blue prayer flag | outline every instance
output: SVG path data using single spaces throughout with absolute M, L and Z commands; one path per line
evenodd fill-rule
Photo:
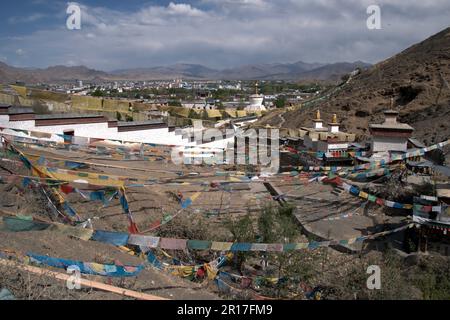
M 129 234 L 125 233 L 116 232 L 102 231 L 95 231 L 91 239 L 94 241 L 97 241 L 112 244 L 118 246 L 122 246 L 127 245 L 129 237 Z

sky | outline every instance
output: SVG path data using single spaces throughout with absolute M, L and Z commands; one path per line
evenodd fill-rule
M 221 69 L 256 63 L 290 63 L 298 61 L 328 63 L 346 61 L 379 62 L 450 26 L 450 0 L 444 0 L 253 0 L 185 0 L 175 1 L 111 0 L 70 2 L 51 0 L 29 0 L 25 1 L 5 1 L 0 12 L 0 60 L 10 65 L 21 67 L 43 68 L 55 65 L 81 65 L 105 71 L 186 63 L 201 64 L 212 68 Z M 69 30 L 65 23 L 69 16 L 66 12 L 69 4 L 78 4 L 81 10 L 81 30 Z M 368 6 L 376 4 L 380 7 L 381 29 L 369 29 L 366 22 L 370 15 L 367 11 Z

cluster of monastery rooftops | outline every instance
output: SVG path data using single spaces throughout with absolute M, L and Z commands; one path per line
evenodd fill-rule
M 336 114 L 334 114 L 331 120 L 328 124 L 328 127 L 324 127 L 324 121 L 321 117 L 320 110 L 318 110 L 315 119 L 313 119 L 313 127 L 302 127 L 299 129 L 281 129 L 280 135 L 287 137 L 304 139 L 306 135 L 313 141 L 340 142 L 355 142 L 356 134 L 340 131 L 340 126 Z M 398 122 L 397 119 L 399 112 L 394 110 L 387 110 L 384 112 L 385 118 L 384 123 L 378 124 L 370 124 L 369 129 L 372 136 L 402 136 L 409 137 L 415 129 L 407 124 Z
M 356 135 L 351 133 L 341 132 L 339 128 L 340 124 L 338 123 L 336 114 L 334 114 L 332 120 L 328 123 L 329 127 L 323 127 L 323 121 L 321 117 L 320 110 L 318 110 L 316 114 L 316 118 L 312 120 L 314 125 L 312 128 L 306 127 L 302 127 L 299 131 L 299 137 L 303 138 L 307 135 L 313 141 L 340 142 L 354 142 Z

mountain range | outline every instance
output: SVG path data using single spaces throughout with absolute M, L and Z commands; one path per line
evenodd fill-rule
M 19 68 L 10 66 L 0 61 L 0 83 L 10 83 L 21 81 L 28 84 L 39 83 L 53 83 L 77 80 L 94 81 L 117 80 L 134 80 L 138 81 L 151 80 L 169 80 L 177 78 L 196 80 L 330 80 L 335 81 L 357 68 L 366 68 L 371 65 L 360 61 L 350 63 L 346 62 L 326 64 L 320 63 L 307 63 L 299 61 L 294 63 L 253 64 L 220 70 L 210 68 L 197 64 L 176 64 L 168 66 L 145 68 L 126 69 L 109 72 L 100 71 L 81 66 L 70 67 L 64 66 L 55 66 L 44 69 Z

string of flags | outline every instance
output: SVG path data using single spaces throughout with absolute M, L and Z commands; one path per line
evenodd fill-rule
M 55 215 L 61 215 L 71 223 L 74 221 L 80 221 L 81 219 L 79 216 L 66 200 L 63 195 L 59 190 L 61 185 L 50 183 L 46 181 L 45 185 L 49 187 L 50 192 L 51 191 L 53 198 L 57 200 L 60 208 L 62 208 L 66 215 L 63 215 L 58 209 L 54 202 L 44 189 L 46 188 L 43 188 L 44 184 L 41 183 L 40 185 L 49 203 L 50 209 L 55 212 Z M 23 163 L 28 169 L 34 171 L 41 178 L 45 177 L 42 172 L 36 169 L 26 157 L 19 153 L 20 158 Z M 30 186 L 34 186 L 37 182 L 27 177 L 23 177 L 22 185 L 25 189 Z
M 91 233 L 89 240 L 97 241 L 118 246 L 134 245 L 154 249 L 158 248 L 168 250 L 205 250 L 231 252 L 285 252 L 301 250 L 314 250 L 323 247 L 327 247 L 341 245 L 349 245 L 362 242 L 404 230 L 412 226 L 414 224 L 408 224 L 391 230 L 370 235 L 365 235 L 343 240 L 315 241 L 300 243 L 250 243 L 222 242 L 207 240 L 196 240 L 169 238 L 158 237 L 146 235 L 97 230 L 85 231 Z M 17 231 L 42 230 L 48 229 L 52 225 L 44 223 L 26 220 L 25 222 L 17 217 L 2 217 L 7 230 L 17 232 Z M 67 234 L 74 229 L 74 234 L 78 236 L 79 228 L 67 226 L 65 233 Z M 59 231 L 58 228 L 53 230 Z
M 148 250 L 146 260 L 150 265 L 157 269 L 168 273 L 172 275 L 184 278 L 192 281 L 206 279 L 213 280 L 221 293 L 237 292 L 242 293 L 242 289 L 251 289 L 250 292 L 254 299 L 261 300 L 266 300 L 271 298 L 262 296 L 253 291 L 252 285 L 256 287 L 263 285 L 273 285 L 277 286 L 291 280 L 298 282 L 298 279 L 284 277 L 280 278 L 275 278 L 258 276 L 253 278 L 240 276 L 219 270 L 234 257 L 232 253 L 225 254 L 210 262 L 193 266 L 183 265 L 176 259 L 172 258 L 174 264 L 170 265 L 160 262 L 156 256 Z M 57 258 L 31 253 L 23 254 L 15 252 L 11 250 L 0 250 L 0 259 L 14 259 L 26 264 L 44 265 L 57 268 L 76 270 L 83 274 L 111 277 L 134 277 L 139 275 L 141 271 L 145 269 L 145 265 L 131 266 L 126 266 L 117 264 L 104 264 Z M 240 283 L 241 290 L 234 288 L 223 280 L 230 280 L 234 283 Z M 164 252 L 167 257 L 171 256 Z
M 42 264 L 52 267 L 62 268 L 66 269 L 76 267 L 81 273 L 111 277 L 126 277 L 137 276 L 145 267 L 144 265 L 134 266 L 126 266 L 114 264 L 103 264 L 56 258 L 29 253 L 26 255 L 20 255 L 16 253 L 12 256 L 13 251 L 7 251 L 7 255 L 0 252 L 0 258 L 9 258 L 13 257 L 22 261 L 28 264 L 32 263 L 41 265 Z M 159 270 L 164 271 L 172 275 L 177 276 L 191 280 L 198 279 L 204 279 L 205 277 L 210 280 L 214 280 L 218 278 L 219 272 L 222 276 L 224 274 L 219 269 L 234 257 L 232 253 L 225 254 L 210 262 L 192 266 L 187 265 L 183 265 L 176 259 L 172 259 L 174 263 L 170 265 L 160 262 L 156 256 L 146 247 L 140 246 L 141 250 L 144 254 L 148 263 Z M 71 230 L 68 234 L 76 232 L 79 237 L 85 240 L 90 240 L 86 236 L 86 229 L 78 228 L 72 228 L 65 225 L 57 224 L 52 227 L 59 228 L 61 232 Z M 22 222 L 31 221 L 29 216 L 21 220 Z M 122 243 L 118 237 L 113 244 Z M 258 277 L 256 284 L 262 278 Z M 17 232 L 21 229 L 14 228 Z M 168 257 L 170 257 L 167 253 L 163 253 Z M 43 230 L 40 228 L 34 230 Z
M 135 181 L 138 179 L 132 179 L 124 177 L 114 177 L 103 175 L 56 168 L 50 168 L 34 166 L 23 154 L 11 146 L 11 150 L 19 154 L 19 157 L 25 167 L 31 170 L 36 171 L 39 176 L 53 176 L 53 180 L 62 181 L 87 182 L 80 178 L 86 178 L 95 185 L 99 185 L 110 186 L 111 182 L 112 181 L 116 182 L 118 187 L 123 187 L 125 181 Z M 352 194 L 372 202 L 394 208 L 407 209 L 412 209 L 412 204 L 404 204 L 382 199 L 359 190 L 357 187 L 342 183 L 343 188 Z M 444 146 L 450 141 L 448 140 L 433 146 L 402 155 L 391 158 L 396 160 L 418 155 Z M 385 174 L 387 169 L 383 171 L 368 172 L 364 174 L 359 173 L 354 177 L 362 176 L 367 177 L 375 175 Z M 338 170 L 338 167 L 327 167 L 323 168 L 311 167 L 307 169 L 312 169 L 315 171 L 321 170 L 321 169 L 334 171 Z M 364 169 L 373 168 L 372 163 L 356 166 L 355 169 Z M 76 215 L 68 205 L 62 201 L 65 210 L 72 216 Z M 291 177 L 301 174 L 297 171 L 295 171 L 288 173 Z M 242 175 L 241 179 L 253 181 L 255 180 Z M 79 179 L 71 179 L 66 176 L 75 176 Z M 25 187 L 29 182 L 25 177 L 24 182 Z M 190 202 L 182 204 L 185 208 Z M 73 166 L 74 162 L 66 162 Z M 37 163 L 42 163 L 42 158 Z M 216 172 L 216 176 L 222 173 Z M 102 181 L 108 181 L 107 185 Z M 379 164 L 383 164 L 382 160 Z M 287 175 L 283 173 L 280 175 Z M 54 175 L 59 174 L 59 176 Z
M 61 268 L 67 270 L 68 268 L 77 269 L 80 273 L 85 274 L 102 276 L 113 277 L 135 277 L 144 269 L 144 265 L 132 266 L 112 264 L 101 264 L 93 262 L 85 262 L 73 260 L 52 257 L 44 255 L 38 255 L 31 252 L 25 254 L 21 254 L 13 251 L 9 251 L 1 250 L 0 254 L 0 258 L 5 259 L 9 259 L 13 258 L 23 263 L 28 264 L 45 265 L 50 267 Z
M 79 184 L 86 184 L 92 188 L 96 186 L 111 187 L 120 187 L 124 186 L 135 187 L 143 187 L 148 185 L 152 185 L 156 183 L 171 183 L 166 180 L 162 181 L 151 179 L 147 180 L 134 178 L 101 174 L 86 172 L 63 169 L 55 167 L 48 167 L 44 165 L 45 161 L 45 157 L 40 157 L 37 163 L 33 165 L 31 161 L 21 152 L 11 145 L 10 146 L 10 150 L 19 156 L 19 158 L 28 169 L 35 169 L 36 173 L 40 173 L 41 176 L 45 176 L 48 180 L 72 182 Z M 212 175 L 197 176 L 197 178 L 220 176 L 228 176 L 232 180 L 223 182 L 218 182 L 221 184 L 256 182 L 262 181 L 257 177 L 250 178 L 243 173 L 238 172 L 234 175 L 228 172 L 217 172 Z M 181 182 L 177 184 L 189 185 L 209 183 L 210 182 Z M 72 162 L 69 163 L 83 164 L 83 162 Z M 265 179 L 269 178 L 269 176 L 264 178 Z M 297 175 L 302 175 L 297 173 Z
M 253 299 L 262 300 L 269 300 L 272 298 L 262 296 L 255 292 L 253 287 L 257 288 L 262 285 L 272 285 L 277 286 L 290 281 L 296 281 L 296 279 L 281 277 L 283 278 L 263 277 L 261 276 L 252 278 L 243 276 L 239 276 L 226 272 L 220 270 L 223 265 L 232 258 L 232 251 L 208 263 L 192 266 L 181 265 L 177 260 L 173 260 L 174 264 L 170 265 L 160 262 L 152 252 L 152 247 L 158 247 L 162 248 L 166 245 L 157 245 L 164 242 L 163 238 L 149 237 L 142 237 L 138 235 L 128 235 L 123 233 L 107 232 L 103 232 L 97 233 L 95 230 L 72 227 L 60 224 L 53 224 L 52 229 L 86 241 L 89 240 L 100 241 L 119 246 L 131 243 L 139 247 L 146 257 L 147 262 L 154 267 L 170 274 L 193 280 L 206 278 L 214 281 L 221 293 L 250 294 Z M 36 263 L 40 263 L 55 267 L 67 268 L 69 266 L 76 266 L 80 269 L 82 273 L 116 277 L 136 276 L 144 267 L 144 265 L 126 267 L 114 265 L 105 265 L 94 263 L 89 263 L 53 258 L 45 256 L 31 255 L 32 261 Z M 395 229 L 368 236 L 367 239 L 373 239 L 377 237 L 384 236 L 412 227 L 413 223 Z M 203 249 L 208 248 L 199 242 L 196 244 L 187 240 L 188 248 L 192 248 Z M 27 223 L 34 222 L 28 218 L 24 220 L 17 217 L 5 217 L 2 219 L 12 219 L 16 221 L 20 220 Z M 241 289 L 235 288 L 226 282 L 228 281 L 240 284 Z M 362 237 L 354 239 L 354 242 L 362 241 Z M 301 246 L 309 249 L 317 245 Z M 264 248 L 264 245 L 257 248 L 252 248 L 260 250 Z M 334 242 L 326 241 L 329 246 Z M 348 243 L 353 243 L 353 239 L 349 239 Z M 34 230 L 45 230 L 41 227 Z M 20 229 L 15 228 L 15 231 L 20 231 Z M 347 243 L 344 241 L 338 241 L 341 243 Z M 322 246 L 319 242 L 317 246 Z M 174 248 L 174 246 L 169 246 L 169 248 Z
M 394 201 L 385 200 L 374 195 L 369 194 L 361 190 L 358 187 L 342 182 L 336 184 L 340 185 L 346 191 L 355 196 L 357 196 L 363 199 L 377 204 L 381 206 L 384 206 L 392 208 L 409 210 L 413 209 L 419 210 L 423 212 L 442 212 L 442 206 L 436 206 L 416 204 L 405 204 Z
M 139 233 L 139 231 L 130 209 L 128 200 L 126 196 L 125 189 L 123 187 L 117 190 L 111 189 L 92 191 L 87 191 L 74 188 L 69 185 L 58 186 L 63 193 L 68 194 L 75 192 L 81 195 L 84 199 L 92 201 L 101 201 L 106 208 L 114 197 L 119 197 L 119 201 L 123 209 L 124 214 L 126 214 L 129 221 L 129 229 L 130 233 Z M 178 198 L 181 207 L 174 215 L 168 214 L 166 215 L 160 220 L 155 221 L 149 228 L 146 232 L 153 231 L 162 226 L 168 223 L 174 219 L 186 209 L 193 204 L 193 203 L 201 194 L 201 192 L 197 192 L 191 196 L 186 198 L 182 195 Z M 78 216 L 68 203 L 56 189 L 55 193 L 59 195 L 60 203 L 65 211 L 71 217 L 76 217 L 78 222 L 80 220 Z
M 373 170 L 368 172 L 353 174 L 349 177 L 358 179 L 389 174 L 388 169 L 382 170 L 374 170 L 375 169 L 386 165 L 401 158 L 403 159 L 420 154 L 445 146 L 449 141 L 445 141 L 433 146 L 402 155 L 395 156 L 390 160 L 382 160 L 378 162 L 369 163 L 352 167 L 323 167 L 319 166 L 311 167 L 297 167 L 297 170 L 268 176 L 262 178 L 268 178 L 280 176 L 286 176 L 295 177 L 300 175 L 299 171 L 314 172 L 320 172 L 324 171 L 328 172 L 337 173 L 341 175 L 346 172 L 353 172 L 363 170 Z M 142 179 L 137 179 L 107 175 L 101 175 L 90 173 L 62 169 L 53 167 L 49 168 L 41 166 L 41 170 L 46 170 L 49 175 L 53 174 L 55 180 L 73 181 L 76 179 L 81 182 L 102 185 L 107 185 L 122 186 L 129 182 L 138 182 Z M 217 171 L 214 176 L 228 176 L 241 181 L 256 181 L 249 177 L 250 173 L 230 172 L 223 172 Z M 87 164 L 80 161 L 63 161 L 64 165 L 70 168 L 80 168 Z M 157 183 L 153 180 L 144 180 L 143 183 Z M 38 160 L 38 165 L 43 163 L 46 160 L 42 158 Z M 87 178 L 86 182 L 79 178 Z M 212 175 L 205 175 L 208 177 Z
M 311 166 L 307 167 L 301 166 L 296 168 L 300 171 L 329 171 L 333 172 L 346 171 L 355 171 L 372 169 L 376 169 L 392 163 L 398 161 L 407 160 L 407 159 L 425 155 L 426 153 L 443 147 L 450 144 L 450 139 L 431 146 L 422 148 L 411 152 L 407 152 L 402 154 L 396 154 L 387 159 L 383 159 L 374 161 L 367 163 L 358 165 L 351 167 L 343 167 L 321 166 Z
M 132 233 L 137 233 L 139 232 L 133 218 L 133 216 L 129 208 L 128 200 L 127 200 L 125 192 L 125 188 L 121 186 L 118 191 L 119 195 L 119 200 L 124 212 L 127 216 L 129 221 L 129 231 Z M 25 156 L 25 155 L 11 145 L 11 149 L 18 154 L 20 159 L 27 168 L 34 174 L 41 177 L 47 177 L 52 176 L 46 172 L 45 167 L 41 168 L 32 164 Z M 71 218 L 76 218 L 77 222 L 81 219 L 65 199 L 59 190 L 53 187 L 52 190 L 55 196 L 59 201 L 60 205 L 68 215 Z M 96 193 L 91 193 L 89 197 L 93 197 L 96 201 L 99 197 L 101 199 L 103 195 L 98 192 Z M 70 193 L 70 186 L 60 186 L 60 187 L 64 193 Z M 49 201 L 53 204 L 52 200 L 48 197 L 47 197 Z
M 166 272 L 172 275 L 184 278 L 189 280 L 202 279 L 206 278 L 214 281 L 218 289 L 222 293 L 226 293 L 240 291 L 227 283 L 223 280 L 232 280 L 233 283 L 239 283 L 242 289 L 252 289 L 247 292 L 252 295 L 254 299 L 265 300 L 270 298 L 259 295 L 254 291 L 252 287 L 258 287 L 262 285 L 273 285 L 277 286 L 288 281 L 297 281 L 297 279 L 283 277 L 278 278 L 258 276 L 253 278 L 237 275 L 219 270 L 229 261 L 231 261 L 233 254 L 229 252 L 210 262 L 191 266 L 182 264 L 176 259 L 172 258 L 173 264 L 162 263 L 147 247 L 140 246 L 141 251 L 144 255 L 147 262 L 158 270 Z M 138 275 L 145 268 L 145 264 L 134 266 L 126 266 L 117 264 L 104 264 L 57 258 L 31 253 L 23 254 L 19 254 L 13 251 L 0 250 L 0 258 L 5 259 L 9 259 L 13 258 L 27 264 L 31 264 L 44 265 L 52 267 L 67 269 L 78 269 L 82 274 L 86 274 L 111 277 L 133 277 Z M 84 240 L 90 240 L 85 234 L 90 230 L 81 228 L 75 228 L 60 224 L 56 224 L 51 227 L 60 228 L 60 231 L 73 236 L 75 232 L 78 236 Z M 21 221 L 33 221 L 27 217 Z M 163 251 L 166 256 L 171 258 L 168 254 Z
M 130 233 L 138 233 L 139 231 L 131 212 L 126 194 L 125 188 L 122 186 L 116 191 L 109 190 L 91 191 L 82 191 L 69 185 L 62 185 L 58 187 L 63 193 L 68 194 L 73 192 L 77 192 L 86 199 L 89 194 L 89 200 L 95 201 L 98 200 L 102 201 L 105 206 L 117 195 L 119 195 L 119 200 L 125 214 L 126 214 L 129 221 L 129 229 Z M 148 231 L 152 231 L 171 221 L 183 211 L 193 204 L 193 203 L 202 193 L 198 192 L 185 199 L 182 194 L 179 200 L 181 209 L 174 215 L 166 215 L 162 220 L 156 221 L 150 226 Z M 60 204 L 68 215 L 73 218 L 74 217 L 80 222 L 80 218 L 58 190 L 52 188 L 59 200 Z M 28 169 L 36 171 L 37 174 L 41 176 L 47 176 L 44 171 L 33 165 L 24 155 L 24 154 L 14 148 L 11 149 L 19 154 L 21 160 Z M 26 182 L 26 186 L 30 184 L 33 181 L 25 177 L 23 182 Z
M 350 194 L 356 196 L 369 202 L 375 203 L 379 205 L 397 209 L 403 209 L 410 210 L 413 208 L 413 204 L 405 204 L 394 201 L 386 200 L 382 198 L 376 196 L 363 191 L 358 187 L 344 182 L 341 178 L 336 176 L 331 178 L 326 177 L 322 177 L 321 181 L 324 183 L 327 183 L 339 186 L 344 190 Z
M 409 210 L 413 208 L 413 204 L 405 204 L 394 201 L 386 200 L 378 197 L 374 195 L 369 194 L 361 190 L 358 187 L 342 182 L 341 187 L 346 191 L 352 195 L 360 197 L 360 198 L 379 205 L 382 206 L 399 209 L 404 209 Z
M 39 161 L 35 167 L 55 181 L 75 182 L 80 185 L 82 183 L 93 186 L 114 187 L 120 186 L 135 187 L 142 187 L 162 183 L 176 185 L 200 185 L 211 182 L 170 182 L 166 180 L 159 180 L 151 179 L 147 180 L 127 177 L 116 176 L 86 172 L 63 169 L 55 167 L 51 167 L 41 166 L 42 161 Z M 265 177 L 249 177 L 243 173 L 238 172 L 234 175 L 227 172 L 223 173 L 218 171 L 213 175 L 205 175 L 197 176 L 197 178 L 227 176 L 231 179 L 227 181 L 216 182 L 222 185 L 236 183 L 244 183 L 263 182 L 278 177 L 283 177 L 284 180 L 290 180 L 296 177 L 303 179 L 305 173 L 321 175 L 317 171 L 303 172 L 293 171 Z M 366 174 L 360 174 L 354 176 L 358 178 L 363 177 L 380 176 L 384 173 L 389 172 L 386 168 L 381 174 L 379 171 L 373 172 L 371 171 Z M 28 161 L 27 167 L 31 165 L 31 161 L 22 154 L 21 161 Z
M 368 201 L 394 208 L 405 209 L 411 209 L 413 205 L 407 204 L 403 204 L 379 198 L 373 195 L 370 195 L 360 190 L 356 187 L 345 183 L 341 183 L 343 189 L 356 196 L 358 196 Z M 120 202 L 123 208 L 124 212 L 127 216 L 129 220 L 131 233 L 138 233 L 137 227 L 130 212 L 128 202 L 125 195 L 125 189 L 121 187 L 121 191 Z M 76 213 L 58 192 L 56 190 L 56 195 L 60 200 L 60 204 L 69 217 L 76 218 L 79 222 L 79 218 Z M 149 232 L 167 223 L 180 213 L 179 211 L 175 216 L 169 215 L 165 216 L 162 220 L 156 222 L 150 226 Z M 90 200 L 101 200 L 105 201 L 104 193 L 102 191 L 90 192 Z M 24 165 L 29 168 L 34 169 L 33 165 L 31 163 L 23 154 L 19 152 L 20 158 Z M 189 197 L 188 199 L 181 201 L 181 209 L 185 209 L 192 204 L 193 199 Z M 59 186 L 66 194 L 70 186 Z M 23 185 L 26 186 L 31 182 L 27 179 L 24 179 Z M 198 193 L 193 196 L 194 198 L 198 197 Z M 428 208 L 424 206 L 424 210 L 428 210 Z M 41 176 L 40 170 L 37 171 Z
M 356 195 L 368 201 L 394 208 L 407 209 L 411 209 L 413 205 L 403 204 L 382 199 L 359 190 L 359 188 L 350 185 L 344 182 L 341 183 L 343 189 L 354 195 Z M 138 233 L 137 227 L 130 212 L 128 202 L 124 193 L 125 190 L 122 186 L 121 193 L 120 202 L 123 208 L 124 212 L 127 216 L 130 224 L 129 231 L 132 233 Z M 159 227 L 167 223 L 180 213 L 180 211 L 173 216 L 171 215 L 166 216 L 161 220 L 156 222 L 150 226 L 150 231 L 154 230 Z M 76 213 L 64 199 L 59 195 L 61 203 L 65 212 L 71 217 L 76 217 L 79 219 Z M 196 199 L 199 195 L 197 192 L 193 197 L 182 200 L 180 198 L 181 209 L 185 209 L 192 204 L 192 201 Z M 92 200 L 99 200 L 104 199 L 104 194 L 100 191 L 91 193 Z M 21 153 L 21 159 L 27 167 L 32 168 L 32 164 Z M 67 194 L 69 186 L 61 186 L 60 188 Z
M 450 139 L 437 144 L 417 150 L 415 151 L 397 155 L 393 155 L 388 159 L 384 159 L 352 167 L 334 167 L 324 166 L 302 167 L 304 166 L 297 167 L 297 171 L 329 171 L 333 172 L 344 171 L 355 171 L 373 169 L 379 168 L 396 161 L 405 160 L 412 157 L 422 156 L 426 153 L 433 150 L 443 147 L 450 143 Z M 12 136 L 13 141 L 19 139 L 24 139 L 16 136 Z M 118 147 L 123 153 L 124 147 Z M 10 130 L 16 130 L 22 132 L 24 130 L 15 129 Z M 164 146 L 167 148 L 173 147 L 175 146 Z M 154 147 L 157 145 L 148 144 Z M 295 151 L 298 152 L 303 152 L 301 151 Z

